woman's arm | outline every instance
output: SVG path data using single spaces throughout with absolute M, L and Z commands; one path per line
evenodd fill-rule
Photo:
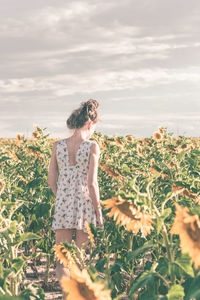
M 88 187 L 91 199 L 92 199 L 93 205 L 97 214 L 99 214 L 101 211 L 100 200 L 100 196 L 98 182 L 98 162 L 100 155 L 100 150 L 99 145 L 95 142 L 93 140 L 93 144 L 91 145 L 90 158 L 89 163 L 88 182 Z
M 56 156 L 56 149 L 57 143 L 56 141 L 53 145 L 52 149 L 52 153 L 49 166 L 48 173 L 48 184 L 49 186 L 52 190 L 55 196 L 56 196 L 57 188 L 57 177 L 59 172 L 58 171 L 58 166 Z

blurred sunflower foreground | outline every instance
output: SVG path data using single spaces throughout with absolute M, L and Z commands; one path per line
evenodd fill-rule
M 120 223 L 125 226 L 128 231 L 132 231 L 136 235 L 140 229 L 142 236 L 146 237 L 150 233 L 153 228 L 152 224 L 153 224 L 152 218 L 154 217 L 151 215 L 141 211 L 134 206 L 130 200 L 124 199 L 119 195 L 117 197 L 113 197 L 106 200 L 101 201 L 102 204 L 105 205 L 105 209 L 107 209 L 111 208 L 111 211 L 106 214 L 110 217 L 114 216 L 114 220 L 116 220 L 117 218 L 116 224 Z
M 95 246 L 94 236 L 92 232 L 91 233 L 91 229 L 89 224 L 86 220 L 85 222 L 85 226 L 87 230 L 90 242 L 91 242 L 91 245 Z
M 183 253 L 187 253 L 190 255 L 191 259 L 194 264 L 195 268 L 196 268 L 200 267 L 200 220 L 198 215 L 193 215 L 189 214 L 189 210 L 188 207 L 181 207 L 179 204 L 175 203 L 176 209 L 176 216 L 174 222 L 174 223 L 171 229 L 171 234 L 178 234 L 180 238 L 180 246 Z
M 62 289 L 67 295 L 65 299 L 66 300 L 111 300 L 111 290 L 105 290 L 103 284 L 99 282 L 92 282 L 92 281 L 86 269 L 84 269 L 81 271 L 72 258 L 69 251 L 64 246 L 60 245 L 54 245 L 55 252 L 56 256 L 63 264 L 63 265 L 68 267 L 70 271 L 70 278 L 63 276 L 60 281 L 61 283 Z

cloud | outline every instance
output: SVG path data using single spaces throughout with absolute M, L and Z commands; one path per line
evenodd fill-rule
M 185 0 L 166 1 L 152 0 L 137 1 L 127 0 L 120 2 L 112 0 L 105 1 L 91 0 L 78 1 L 50 0 L 35 0 L 35 2 L 2 0 L 0 14 L 1 19 L 0 28 L 0 40 L 1 44 L 0 55 L 0 75 L 1 115 L 9 116 L 13 111 L 13 120 L 8 118 L 12 131 L 17 125 L 18 119 L 24 114 L 28 117 L 21 120 L 24 125 L 32 120 L 49 122 L 49 115 L 52 123 L 52 129 L 58 131 L 61 124 L 60 118 L 65 110 L 69 112 L 78 99 L 93 97 L 97 99 L 102 99 L 102 112 L 116 112 L 122 112 L 127 120 L 122 120 L 120 131 L 125 133 L 128 122 L 136 127 L 139 132 L 148 132 L 150 127 L 163 120 L 173 127 L 176 123 L 176 119 L 182 121 L 182 127 L 187 123 L 189 132 L 197 130 L 197 114 L 190 114 L 186 112 L 198 112 L 200 72 L 199 46 L 200 2 L 193 0 L 189 2 Z M 103 130 L 108 131 L 117 130 L 118 119 L 112 116 L 111 120 L 107 119 L 103 125 Z M 129 118 L 129 114 L 132 110 L 134 114 Z M 179 113 L 170 115 L 170 111 Z M 178 6 L 178 10 L 173 9 Z
M 126 123 L 125 125 L 120 124 L 116 124 L 104 123 L 106 124 L 100 123 L 102 124 L 98 125 L 97 130 L 101 128 L 102 129 L 108 129 L 106 128 L 113 129 L 123 129 L 127 128 L 127 127 Z
M 143 121 L 147 122 L 155 120 L 157 121 L 161 121 L 180 120 L 188 120 L 193 121 L 195 120 L 200 121 L 199 115 L 198 113 L 182 114 L 176 113 L 172 113 L 164 114 L 166 113 L 161 113 L 160 115 L 156 114 L 146 115 L 148 114 L 137 115 L 131 114 L 133 115 L 115 114 L 104 114 L 100 117 L 103 121 L 104 122 L 108 120 L 111 121 L 117 121 L 115 122 L 122 121 L 128 122 L 131 121 Z
M 125 70 L 113 72 L 109 71 L 104 71 L 95 73 L 91 72 L 86 74 L 88 76 L 67 74 L 68 75 L 57 75 L 49 77 L 27 78 L 18 79 L 18 78 L 6 80 L 0 80 L 0 90 L 4 93 L 21 93 L 25 92 L 50 90 L 56 96 L 60 96 L 69 95 L 80 92 L 93 93 L 91 92 L 114 90 L 133 89 L 137 87 L 144 89 L 151 86 L 157 86 L 162 84 L 166 85 L 178 82 L 190 82 L 194 84 L 199 84 L 200 80 L 200 73 L 198 67 L 190 67 L 192 68 L 172 70 L 156 68 L 152 69 L 142 69 L 134 71 Z
M 86 24 L 90 23 L 90 17 L 102 13 L 116 5 L 115 1 L 108 1 L 105 3 L 94 1 L 93 2 L 89 1 L 70 1 L 57 6 L 52 5 L 48 5 L 47 6 L 48 2 L 41 2 L 41 7 L 36 10 L 31 10 L 27 12 L 24 12 L 20 18 L 13 17 L 13 18 L 8 17 L 4 17 L 5 22 L 0 25 L 0 36 L 9 36 L 20 37 L 25 36 L 31 33 L 33 38 L 37 36 L 35 35 L 44 31 L 53 34 L 53 33 L 58 35 L 52 37 L 54 40 L 61 37 L 61 34 L 67 35 L 66 34 L 65 30 L 68 26 L 68 30 L 72 28 L 76 22 L 80 27 L 80 24 Z M 117 5 L 120 7 L 120 4 Z M 51 38 L 50 36 L 47 37 Z

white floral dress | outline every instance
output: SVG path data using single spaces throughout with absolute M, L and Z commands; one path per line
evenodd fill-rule
M 76 165 L 69 165 L 69 160 L 68 149 L 66 139 L 62 139 L 57 142 L 56 155 L 59 172 L 57 184 L 56 202 L 55 207 L 55 212 L 53 220 L 51 229 L 55 230 L 58 229 L 62 229 L 75 228 L 87 232 L 84 222 L 93 223 L 96 227 L 96 216 L 94 207 L 91 199 L 89 195 L 88 182 L 89 160 L 90 148 L 93 141 L 85 140 L 82 141 L 76 154 Z

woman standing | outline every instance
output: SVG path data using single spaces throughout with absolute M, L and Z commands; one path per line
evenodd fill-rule
M 53 144 L 51 160 L 50 161 L 48 175 L 48 183 L 56 197 L 55 213 L 51 229 L 55 230 L 56 238 L 56 244 L 66 241 L 71 244 L 73 229 L 76 229 L 76 244 L 80 249 L 84 242 L 86 247 L 89 241 L 88 234 L 84 222 L 92 223 L 96 226 L 102 226 L 103 224 L 98 183 L 97 179 L 98 171 L 98 162 L 100 154 L 100 148 L 97 142 L 89 139 L 93 133 L 98 119 L 98 109 L 99 103 L 95 100 L 90 99 L 86 102 L 82 102 L 80 107 L 72 112 L 66 123 L 69 129 L 75 129 L 73 135 L 68 138 L 59 140 Z M 56 272 L 56 276 L 60 282 L 64 271 L 62 266 L 57 260 Z

